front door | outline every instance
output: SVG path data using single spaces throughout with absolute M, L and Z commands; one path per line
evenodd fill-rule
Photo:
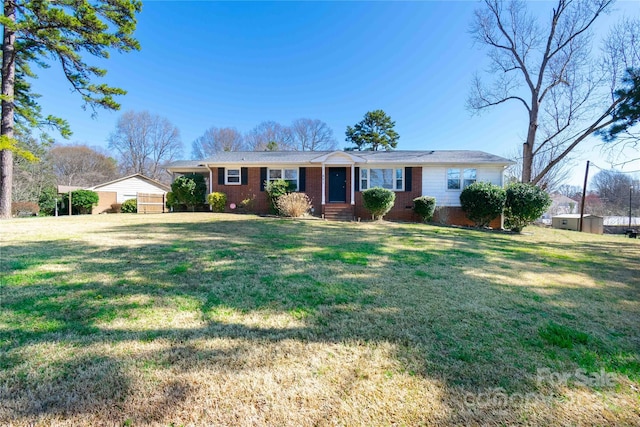
M 329 179 L 329 194 L 328 199 L 329 203 L 346 203 L 346 167 L 328 167 Z

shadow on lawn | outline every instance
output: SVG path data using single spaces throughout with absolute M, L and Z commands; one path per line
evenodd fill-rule
M 92 412 L 121 404 L 132 391 L 124 362 L 98 354 L 67 358 L 62 362 L 43 360 L 38 371 L 29 370 L 28 345 L 54 342 L 81 348 L 98 343 L 149 342 L 162 339 L 172 344 L 165 350 L 141 356 L 139 362 L 187 370 L 204 360 L 219 370 L 251 369 L 251 359 L 242 357 L 253 346 L 288 340 L 307 342 L 389 342 L 395 345 L 397 359 L 413 374 L 441 380 L 454 389 L 477 390 L 501 387 L 511 391 L 530 391 L 536 387 L 531 378 L 540 366 L 562 371 L 579 366 L 594 372 L 601 368 L 639 379 L 640 357 L 636 346 L 640 315 L 630 302 L 639 300 L 640 269 L 633 246 L 597 241 L 575 247 L 577 243 L 544 243 L 544 249 L 521 244 L 515 237 L 464 230 L 404 225 L 363 229 L 335 223 L 313 223 L 277 220 L 121 225 L 103 232 L 104 240 L 118 238 L 125 244 L 92 245 L 81 241 L 36 242 L 5 246 L 0 268 L 5 277 L 1 308 L 9 326 L 0 330 L 0 367 L 3 372 L 1 397 L 14 417 Z M 202 326 L 187 329 L 164 327 L 160 317 L 156 329 L 102 328 L 116 319 L 135 319 L 161 310 L 199 314 Z M 549 275 L 551 269 L 558 275 L 576 273 L 608 287 L 559 286 L 542 293 L 537 285 L 513 286 L 500 281 L 519 274 Z M 300 321 L 298 327 L 255 327 L 224 321 L 227 313 L 286 313 Z M 569 331 L 585 331 L 587 338 L 559 346 L 544 337 L 549 325 L 559 325 Z M 194 340 L 220 337 L 237 340 L 232 347 L 223 351 L 205 351 L 191 346 Z M 152 403 L 160 409 L 186 398 L 189 389 L 177 385 L 162 402 Z M 30 403 L 15 400 L 31 392 Z M 33 390 L 33 383 L 52 385 Z M 68 393 L 52 393 L 55 387 Z M 62 399 L 70 394 L 78 400 Z

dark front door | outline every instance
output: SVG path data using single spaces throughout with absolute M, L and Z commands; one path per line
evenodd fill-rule
M 346 203 L 346 168 L 342 167 L 331 167 L 328 169 L 329 173 L 329 196 L 328 198 L 330 203 Z

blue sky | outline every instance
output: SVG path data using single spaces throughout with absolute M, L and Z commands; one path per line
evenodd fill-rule
M 473 116 L 464 108 L 472 76 L 487 63 L 485 53 L 474 45 L 468 31 L 477 2 L 226 2 L 146 1 L 138 20 L 137 36 L 143 49 L 139 52 L 113 55 L 104 65 L 108 70 L 106 82 L 126 89 L 129 93 L 121 99 L 121 112 L 100 111 L 96 118 L 81 108 L 82 100 L 70 91 L 58 66 L 41 72 L 34 86 L 45 112 L 69 119 L 74 134 L 67 143 L 84 143 L 105 148 L 119 114 L 127 110 L 146 111 L 166 117 L 180 129 L 186 158 L 191 154 L 191 142 L 211 126 L 231 127 L 247 132 L 262 121 L 271 120 L 285 124 L 302 117 L 324 120 L 333 129 L 341 147 L 345 146 L 344 133 L 347 126 L 357 123 L 368 110 L 382 109 L 394 119 L 400 136 L 398 149 L 476 149 L 507 156 L 519 147 L 526 131 L 526 118 L 520 105 L 505 104 L 479 116 Z M 571 183 L 579 184 L 587 157 L 603 168 L 608 164 L 594 148 L 596 141 L 582 148 Z M 619 4 L 622 13 L 638 13 L 638 2 L 627 1 Z M 640 168 L 639 164 L 626 166 L 628 170 Z

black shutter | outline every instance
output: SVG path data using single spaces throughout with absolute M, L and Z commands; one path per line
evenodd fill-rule
M 301 192 L 305 192 L 306 190 L 306 167 L 302 167 L 300 168 L 299 169 L 299 175 L 298 180 L 299 178 L 298 185 L 298 191 Z
M 408 192 L 412 190 L 412 167 L 405 167 L 405 191 Z
M 248 168 L 246 167 L 242 167 L 241 170 L 241 185 L 248 185 Z
M 360 169 L 359 167 L 355 167 L 354 170 L 354 177 L 355 181 L 354 186 L 355 191 L 360 191 Z
M 223 168 L 218 168 L 218 185 L 224 185 L 225 183 L 225 169 Z
M 261 167 L 260 170 L 260 191 L 264 191 L 265 189 L 265 182 L 267 178 L 267 168 L 265 167 Z

